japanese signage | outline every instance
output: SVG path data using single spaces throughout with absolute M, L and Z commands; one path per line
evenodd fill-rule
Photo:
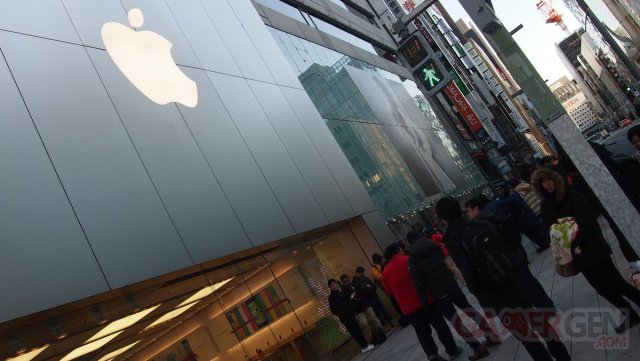
M 480 120 L 462 93 L 454 82 L 449 82 L 444 88 L 445 92 L 467 124 L 473 133 L 481 140 L 488 137 L 484 129 Z

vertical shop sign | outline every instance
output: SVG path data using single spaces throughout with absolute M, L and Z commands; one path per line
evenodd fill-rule
M 485 131 L 479 118 L 473 110 L 467 100 L 454 82 L 451 82 L 444 87 L 445 92 L 469 127 L 479 140 L 484 141 L 488 136 L 487 132 Z

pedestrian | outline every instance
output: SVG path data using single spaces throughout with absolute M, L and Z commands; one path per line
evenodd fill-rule
M 442 241 L 445 235 L 439 230 L 433 227 L 426 236 L 432 240 L 441 250 L 443 254 L 445 263 L 447 267 L 453 274 L 455 278 L 460 284 L 464 286 L 465 284 L 464 278 L 452 259 L 449 255 L 448 250 Z
M 541 223 L 529 206 L 518 193 L 510 189 L 505 181 L 501 180 L 493 183 L 497 198 L 487 204 L 485 208 L 497 217 L 503 217 L 510 214 L 514 219 L 521 233 L 523 234 L 536 245 L 538 254 L 549 248 L 549 237 L 542 231 Z
M 524 200 L 536 216 L 540 216 L 540 204 L 541 200 L 540 198 L 530 184 L 524 181 L 519 180 L 515 186 L 514 189 Z
M 438 354 L 438 348 L 431 334 L 431 327 L 434 328 L 450 359 L 457 357 L 464 350 L 457 346 L 450 329 L 441 313 L 434 309 L 432 296 L 427 294 L 428 304 L 426 308 L 422 305 L 408 269 L 409 257 L 402 251 L 396 242 L 387 247 L 384 254 L 387 264 L 383 272 L 383 285 L 385 292 L 398 301 L 402 313 L 413 327 L 422 348 L 429 360 L 445 360 Z
M 636 155 L 640 154 L 640 125 L 636 125 L 628 129 L 627 133 L 627 137 L 628 141 L 637 149 Z
M 537 278 L 531 273 L 526 256 L 521 244 L 522 239 L 519 233 L 515 231 L 510 219 L 498 219 L 485 209 L 485 203 L 483 197 L 479 196 L 467 201 L 465 205 L 467 216 L 470 221 L 483 222 L 488 222 L 496 229 L 515 265 L 515 274 L 533 307 L 544 310 L 555 312 L 556 308 L 554 303 L 549 296 Z
M 392 325 L 392 318 L 387 311 L 377 293 L 377 287 L 372 280 L 365 276 L 365 271 L 363 267 L 359 266 L 355 269 L 355 274 L 352 278 L 351 284 L 357 296 L 367 301 L 372 308 L 378 318 L 384 326 L 385 330 L 389 330 Z
M 612 251 L 604 237 L 586 197 L 577 191 L 568 187 L 562 175 L 550 169 L 540 168 L 533 175 L 532 182 L 535 189 L 542 196 L 541 213 L 545 227 L 548 229 L 560 219 L 569 217 L 574 219 L 578 227 L 578 233 L 571 245 L 572 264 L 576 271 L 582 273 L 590 285 L 602 296 L 626 315 L 625 321 L 614 329 L 619 333 L 640 323 L 640 317 L 625 298 L 626 297 L 640 307 L 640 291 L 627 283 L 617 269 L 611 257 Z
M 563 178 L 568 189 L 572 189 L 585 196 L 589 205 L 592 209 L 595 217 L 602 215 L 609 225 L 619 245 L 621 251 L 628 263 L 630 269 L 640 269 L 640 257 L 631 245 L 630 241 L 624 235 L 607 210 L 579 172 L 571 160 L 565 155 L 555 159 L 555 161 L 544 166 L 560 174 Z M 639 171 L 637 161 L 624 162 L 624 172 L 616 180 L 615 162 L 610 158 L 611 154 L 603 147 L 592 142 L 589 142 L 596 154 L 619 184 L 636 208 L 640 209 L 640 195 L 637 183 L 634 178 L 638 178 Z M 625 191 L 625 184 L 631 185 Z M 616 161 L 622 160 L 620 157 L 616 157 Z M 639 194 L 639 196 L 633 196 L 632 193 Z
M 356 319 L 356 314 L 360 306 L 354 299 L 355 295 L 351 294 L 346 290 L 342 289 L 339 282 L 334 279 L 328 279 L 328 285 L 331 291 L 328 299 L 330 310 L 344 326 L 355 341 L 357 342 L 361 349 L 362 353 L 366 353 L 372 351 L 375 347 L 367 342 L 361 329 Z
M 365 336 L 370 342 L 372 344 L 377 344 L 376 339 L 380 338 L 380 332 L 382 329 L 382 325 L 368 301 L 358 296 L 353 287 L 350 279 L 348 275 L 344 274 L 340 276 L 342 288 L 349 293 L 358 306 L 356 310 L 356 319 Z
M 470 360 L 478 360 L 490 356 L 486 345 L 477 340 L 468 329 L 464 323 L 458 321 L 456 310 L 456 306 L 475 321 L 485 336 L 487 344 L 499 343 L 499 338 L 486 319 L 470 305 L 466 297 L 458 285 L 453 275 L 444 262 L 444 256 L 440 248 L 433 241 L 421 236 L 417 231 L 410 231 L 407 235 L 407 240 L 410 244 L 409 251 L 409 270 L 423 307 L 429 307 L 429 295 L 432 295 L 436 307 L 452 324 L 460 327 L 455 327 L 456 331 L 467 343 L 474 350 Z
M 372 262 L 371 275 L 374 282 L 378 287 L 383 288 L 383 263 L 384 261 L 383 256 L 377 253 L 374 253 L 371 258 L 372 258 Z
M 497 234 L 496 225 L 488 226 L 478 220 L 469 222 L 462 218 L 462 210 L 458 201 L 451 197 L 445 197 L 436 202 L 436 215 L 447 227 L 444 240 L 452 257 L 464 275 L 469 290 L 477 299 L 486 312 L 499 316 L 502 323 L 522 344 L 535 361 L 545 361 L 557 360 L 568 361 L 570 357 L 566 348 L 552 328 L 544 336 L 549 350 L 544 346 L 534 331 L 529 318 L 524 315 L 531 307 L 525 292 L 515 276 L 515 264 L 512 254 L 506 252 L 505 242 Z M 514 313 L 518 315 L 523 322 L 511 322 Z M 514 328 L 515 323 L 520 326 Z

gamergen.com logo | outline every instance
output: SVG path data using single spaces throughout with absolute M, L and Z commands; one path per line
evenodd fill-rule
M 577 308 L 564 312 L 560 312 L 553 309 L 504 309 L 499 314 L 489 309 L 484 311 L 489 324 L 481 322 L 474 322 L 469 318 L 480 318 L 476 310 L 465 310 L 454 320 L 453 325 L 459 335 L 466 340 L 479 339 L 490 332 L 497 334 L 503 340 L 511 336 L 515 336 L 522 341 L 560 341 L 569 340 L 573 343 L 591 343 L 595 349 L 628 349 L 630 337 L 628 328 L 623 334 L 617 334 L 614 330 L 621 322 L 622 317 L 617 310 L 604 308 Z M 483 330 L 482 327 L 491 329 Z

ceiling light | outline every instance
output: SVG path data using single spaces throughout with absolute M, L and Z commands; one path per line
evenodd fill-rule
M 177 308 L 186 305 L 199 300 L 213 293 L 214 291 L 219 289 L 232 280 L 235 276 L 221 281 L 216 283 L 211 286 L 207 286 L 202 289 L 191 296 L 175 307 Z
M 135 342 L 123 347 L 116 350 L 104 356 L 97 361 L 105 361 L 110 360 L 114 358 L 128 350 L 134 346 L 142 340 L 139 340 Z
M 146 327 L 145 327 L 144 331 L 152 328 L 160 324 L 170 320 L 180 315 L 188 310 L 193 306 L 195 305 L 195 303 L 193 304 L 187 305 L 173 310 L 165 314 L 152 323 Z
M 137 322 L 156 309 L 161 305 L 157 305 L 150 308 L 143 310 L 131 315 L 122 318 L 112 322 L 108 325 L 95 334 L 90 338 L 84 342 L 86 344 L 118 331 L 124 330 Z
M 84 345 L 75 349 L 59 361 L 69 361 L 94 351 L 102 347 L 119 335 L 124 331 L 120 331 L 107 336 L 102 338 L 98 340 Z
M 50 346 L 48 344 L 39 348 L 33 349 L 33 350 L 18 356 L 11 358 L 7 358 L 6 361 L 28 361 L 33 359 L 39 354 L 46 349 L 46 348 Z

